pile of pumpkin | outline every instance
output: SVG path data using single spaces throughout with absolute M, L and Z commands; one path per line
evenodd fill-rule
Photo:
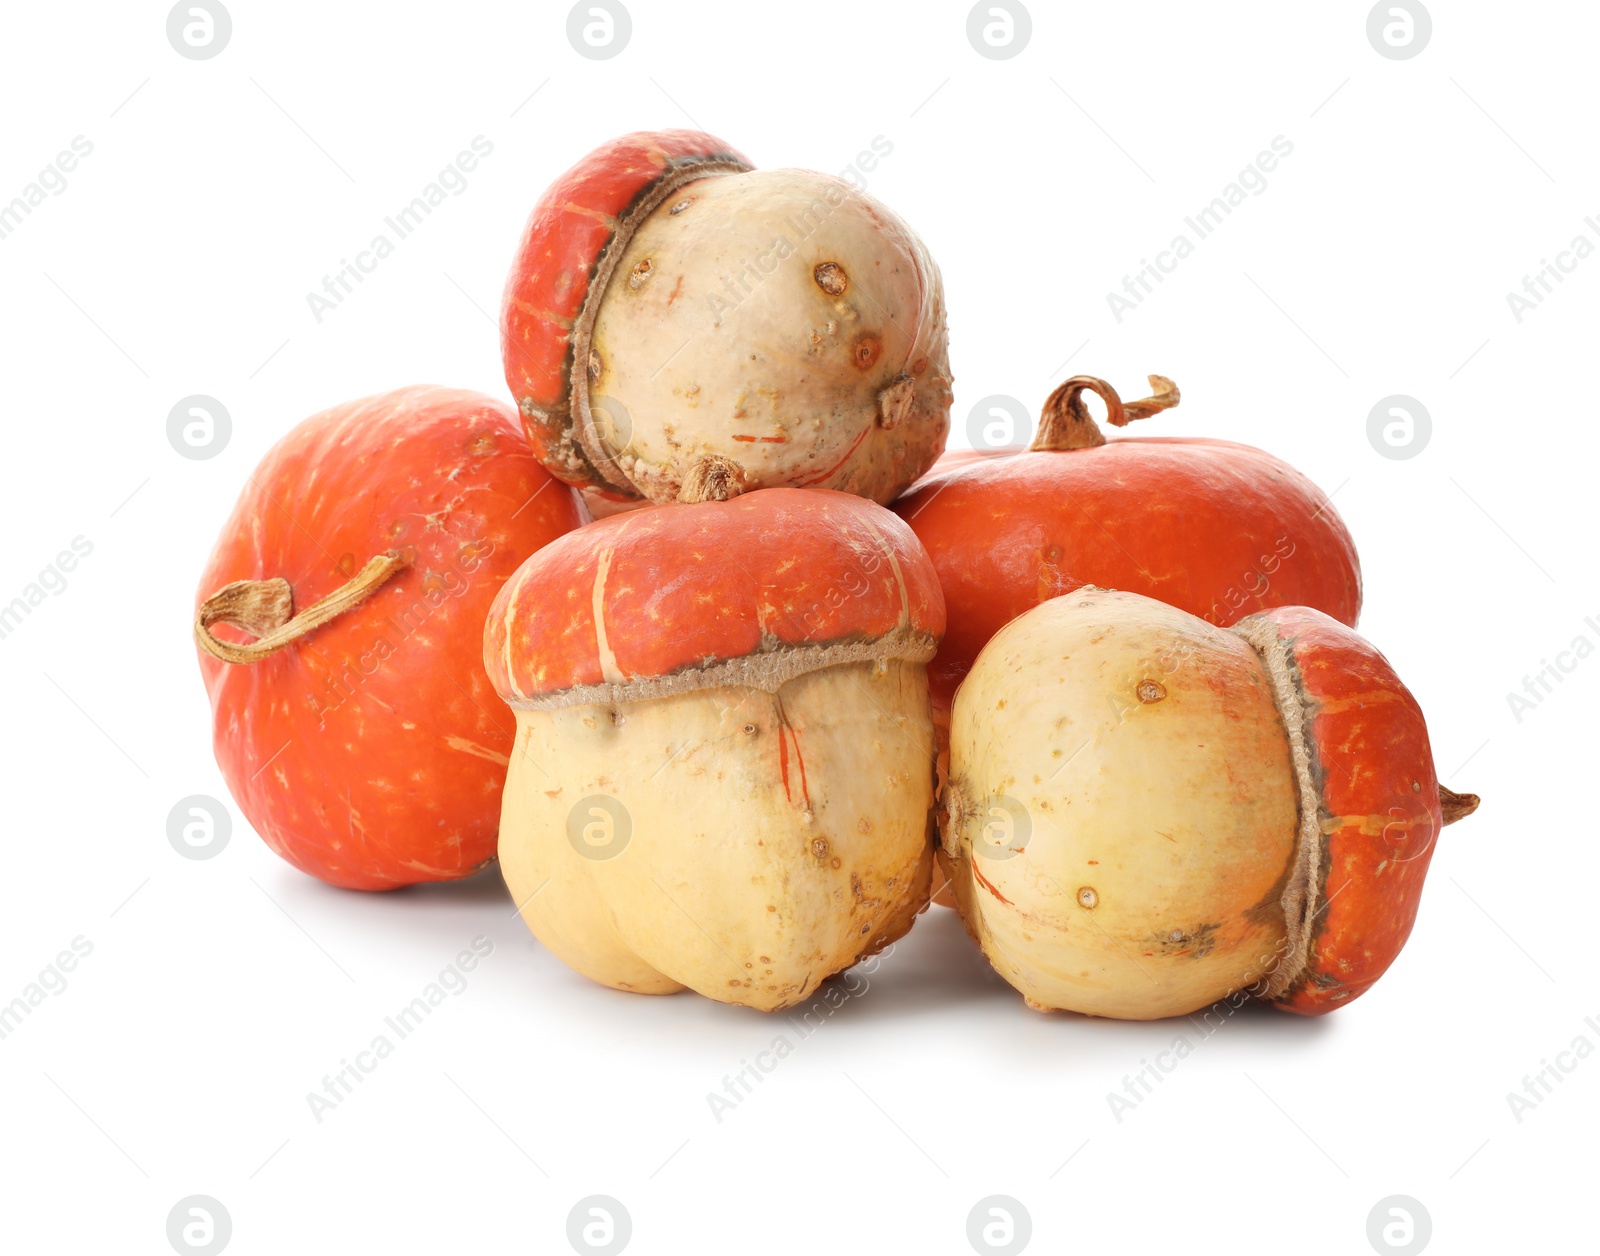
M 1155 375 L 1150 398 L 1126 404 L 1105 381 L 1077 376 L 1056 389 L 1026 450 L 945 452 L 952 392 L 942 279 L 920 240 L 896 214 L 840 180 L 799 170 L 761 171 L 713 136 L 677 131 L 633 134 L 599 148 L 554 183 L 530 216 L 504 293 L 502 355 L 515 408 L 474 392 L 417 386 L 336 407 L 294 428 L 252 475 L 203 576 L 194 625 L 223 774 L 250 824 L 286 860 L 334 885 L 369 891 L 468 876 L 495 859 L 530 930 L 564 963 L 608 987 L 782 1009 L 905 933 L 937 894 L 1029 1005 L 1131 1019 L 1183 1014 L 1243 991 L 1299 1013 L 1322 1013 L 1362 993 L 1393 961 L 1410 932 L 1436 835 L 1478 803 L 1438 785 L 1421 710 L 1380 653 L 1353 631 L 1362 596 L 1356 549 L 1330 502 L 1305 477 L 1260 449 L 1195 437 L 1106 438 L 1085 403 L 1095 393 L 1116 428 L 1176 405 L 1177 387 Z

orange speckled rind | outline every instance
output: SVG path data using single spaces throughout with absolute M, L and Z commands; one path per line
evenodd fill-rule
M 572 393 L 576 332 L 605 289 L 600 277 L 607 257 L 620 256 L 636 226 L 664 196 L 696 178 L 754 168 L 749 160 L 718 138 L 696 131 L 632 132 L 600 146 L 553 182 L 536 204 L 524 229 L 502 298 L 502 350 L 505 375 L 535 453 L 558 478 L 618 500 L 636 498 L 638 493 L 597 465 L 573 429 Z
M 1393 964 L 1413 927 L 1429 862 L 1443 824 L 1438 787 L 1425 720 L 1419 706 L 1381 653 L 1353 631 L 1325 614 L 1306 607 L 1284 607 L 1254 615 L 1237 625 L 1242 632 L 1270 623 L 1289 651 L 1292 674 L 1304 709 L 1323 838 L 1309 955 L 1305 967 L 1273 1005 L 1290 1012 L 1316 1016 L 1335 1009 L 1363 994 Z
M 815 651 L 819 663 L 889 639 L 904 645 L 904 657 L 928 657 L 944 626 L 944 604 L 936 574 L 915 536 L 893 513 L 861 497 L 836 491 L 773 488 L 718 502 L 653 506 L 596 522 L 535 553 L 501 591 L 484 626 L 484 663 L 498 694 L 513 705 L 543 705 L 560 694 L 680 678 L 686 688 L 734 660 L 755 660 L 749 676 L 775 675 Z
M 230 582 L 282 577 L 291 584 L 296 609 L 308 607 L 343 584 L 373 556 L 397 549 L 408 565 L 359 605 L 256 663 L 237 666 L 196 651 L 212 705 L 214 752 L 230 791 L 252 826 L 278 855 L 332 885 L 369 891 L 466 876 L 495 856 L 501 794 L 512 744 L 511 723 L 494 701 L 480 663 L 482 617 L 505 581 L 530 552 L 580 523 L 578 501 L 537 462 L 509 405 L 472 391 L 418 386 L 346 403 L 305 420 L 274 446 L 251 475 L 199 581 L 196 605 Z M 251 635 L 222 623 L 212 629 L 222 640 L 245 643 Z
M 933 471 L 893 504 L 924 543 L 940 576 L 948 604 L 949 628 L 929 671 L 934 707 L 946 706 L 982 647 L 1003 625 L 1042 602 L 1088 584 L 1145 594 L 1225 627 L 1251 612 L 1289 604 L 1313 606 L 1353 626 L 1361 608 L 1361 576 L 1353 540 L 1324 494 L 1290 465 L 1257 448 L 1213 439 L 1132 437 L 1089 448 L 1009 454 L 947 452 Z

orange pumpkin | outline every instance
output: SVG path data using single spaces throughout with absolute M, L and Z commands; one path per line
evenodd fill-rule
M 201 579 L 195 627 L 200 664 L 213 709 L 215 754 L 233 797 L 268 845 L 292 864 L 336 886 L 372 890 L 466 876 L 493 858 L 512 728 L 481 667 L 483 617 L 506 579 L 529 554 L 580 523 L 579 502 L 535 458 L 510 407 L 476 392 L 414 386 L 336 407 L 303 422 L 270 451 L 249 480 Z
M 1325 495 L 1295 469 L 1260 449 L 1221 440 L 1171 437 L 1107 439 L 1085 408 L 1082 393 L 1093 390 L 1106 402 L 1108 423 L 1120 427 L 1178 404 L 1179 394 L 1172 381 L 1152 375 L 1155 396 L 1126 405 L 1103 380 L 1080 375 L 1063 383 L 1046 401 L 1036 438 L 1024 452 L 952 451 L 892 507 L 908 522 L 931 556 L 946 596 L 947 634 L 929 670 L 936 721 L 946 724 L 951 697 L 983 646 L 1004 624 L 1041 602 L 1090 584 L 1148 595 L 1223 627 L 1257 610 L 1292 604 L 1312 606 L 1353 627 L 1361 605 L 1361 578 L 1353 540 Z

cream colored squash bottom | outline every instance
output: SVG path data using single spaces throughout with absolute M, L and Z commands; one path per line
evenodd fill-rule
M 1129 1019 L 1147 1019 L 1193 1012 L 1267 977 L 1284 958 L 1287 926 L 1282 898 L 1296 852 L 1298 797 L 1286 735 L 1261 658 L 1244 639 L 1149 600 L 1095 590 L 1055 599 L 1007 626 L 987 646 L 955 697 L 943 846 L 963 920 L 997 970 L 1035 1006 Z
M 604 985 L 645 993 L 668 993 L 687 987 L 715 999 L 772 1010 L 800 1002 L 825 979 L 904 934 L 927 901 L 932 863 L 933 743 L 925 668 L 895 660 L 832 665 L 790 680 L 774 692 L 738 685 L 707 688 L 634 702 L 516 711 L 517 733 L 503 804 L 499 850 L 502 872 L 525 921 L 541 942 L 568 965 Z

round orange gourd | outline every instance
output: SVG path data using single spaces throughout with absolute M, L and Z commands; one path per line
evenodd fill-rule
M 296 866 L 336 886 L 373 890 L 466 876 L 495 856 L 500 794 L 512 740 L 511 728 L 480 663 L 482 619 L 505 580 L 529 554 L 580 523 L 579 502 L 535 458 L 511 409 L 479 393 L 435 387 L 410 387 L 339 406 L 303 421 L 269 452 L 252 476 L 222 532 L 199 585 L 196 626 L 200 664 L 213 709 L 215 755 L 235 800 L 270 847 Z
M 1153 397 L 1126 405 L 1105 381 L 1082 375 L 1066 382 L 1047 399 L 1037 436 L 1022 452 L 953 451 L 893 506 L 928 548 L 946 596 L 949 627 L 929 673 L 936 718 L 945 719 L 952 695 L 983 646 L 1004 624 L 1039 603 L 1089 583 L 1146 594 L 1223 627 L 1254 611 L 1289 603 L 1312 606 L 1353 627 L 1361 605 L 1361 578 L 1354 542 L 1325 495 L 1296 470 L 1262 450 L 1226 441 L 1195 438 L 1106 438 L 1085 408 L 1082 393 L 1092 389 L 1106 402 L 1108 422 L 1118 427 L 1176 405 L 1179 393 L 1170 380 L 1152 375 Z

